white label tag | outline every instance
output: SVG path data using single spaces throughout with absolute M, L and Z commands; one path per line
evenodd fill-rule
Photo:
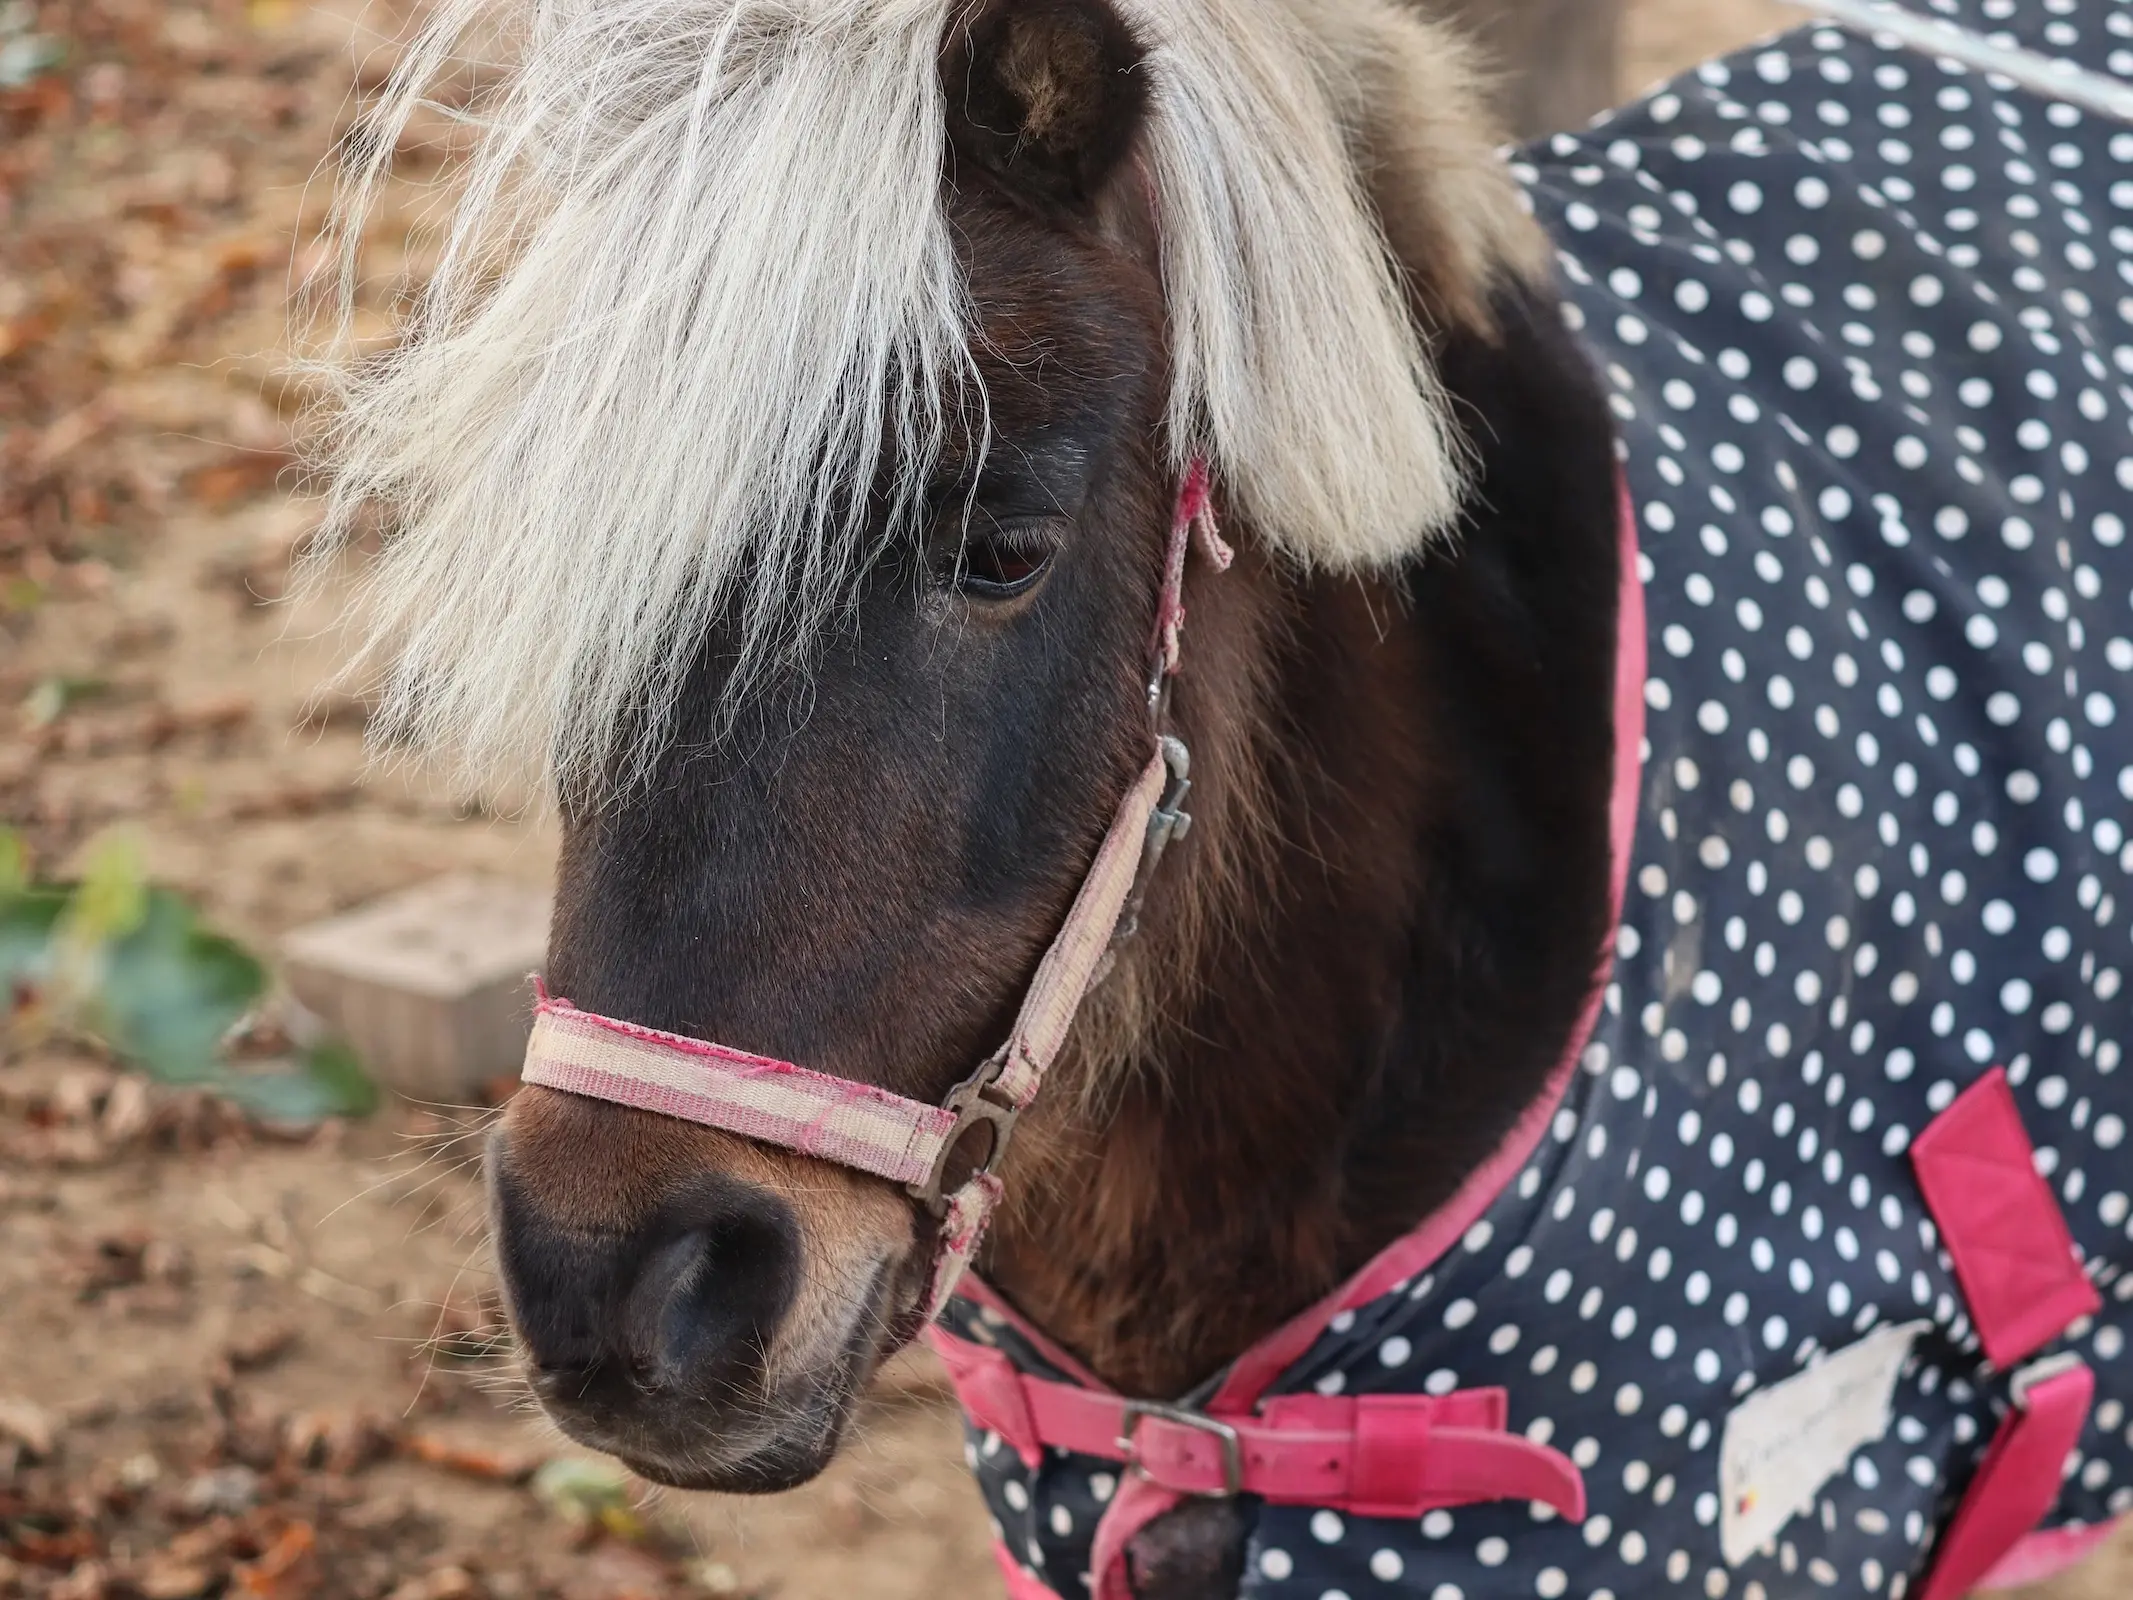
M 1821 1487 L 1847 1467 L 1855 1450 L 1884 1436 L 1890 1427 L 1893 1390 L 1917 1336 L 1931 1324 L 1920 1321 L 1881 1328 L 1784 1382 L 1752 1394 L 1728 1416 L 1722 1443 L 1720 1467 L 1722 1557 L 1735 1567 L 1772 1540 L 1792 1517 L 1811 1508 Z

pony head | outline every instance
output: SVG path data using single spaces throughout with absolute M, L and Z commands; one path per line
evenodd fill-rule
M 396 348 L 345 367 L 325 435 L 333 533 L 376 511 L 389 531 L 364 593 L 380 738 L 440 754 L 471 781 L 534 773 L 559 805 L 565 832 L 548 984 L 584 1008 L 935 1101 L 998 1042 L 1149 742 L 1145 668 L 1171 518 L 1186 463 L 1204 458 L 1244 557 L 1221 583 L 1193 581 L 1194 655 L 1173 712 L 1194 743 L 1196 827 L 1128 951 L 1079 1024 L 1058 1093 L 1087 1104 L 1136 1063 L 1252 875 L 1264 728 L 1256 698 L 1304 577 L 1389 572 L 1447 526 L 1460 503 L 1462 446 L 1428 357 L 1433 324 L 1481 323 L 1497 276 L 1535 273 L 1541 247 L 1514 203 L 1457 45 L 1385 0 L 454 0 L 417 42 L 353 151 L 342 221 L 357 238 L 408 119 L 440 76 L 469 75 L 472 142 L 439 265 Z M 874 1363 L 914 1331 L 931 1224 L 892 1184 L 648 1113 L 529 1087 L 504 1117 L 489 1155 L 499 1261 L 534 1388 L 567 1432 L 670 1484 L 768 1490 L 820 1469 Z M 1007 1177 L 1033 1196 L 1074 1143 L 1038 1118 Z

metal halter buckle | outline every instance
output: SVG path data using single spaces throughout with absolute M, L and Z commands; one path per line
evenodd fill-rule
M 1158 748 L 1167 770 L 1166 784 L 1148 821 L 1142 856 L 1112 937 L 1113 946 L 1136 935 L 1141 907 L 1149 884 L 1168 844 L 1184 839 L 1191 826 L 1192 816 L 1182 808 L 1191 787 L 1189 750 L 1182 740 L 1165 733 L 1158 737 Z
M 990 1058 L 946 1096 L 941 1105 L 958 1117 L 925 1181 L 906 1185 L 907 1192 L 937 1218 L 946 1213 L 945 1182 L 949 1168 L 973 1128 L 983 1123 L 990 1127 L 990 1141 L 982 1157 L 972 1164 L 959 1183 L 995 1171 L 1004 1155 L 1022 1107 L 986 1096 L 1006 1069 L 1005 1053 Z
M 1121 1412 L 1121 1433 L 1115 1444 L 1122 1454 L 1125 1464 L 1144 1477 L 1150 1476 L 1139 1462 L 1135 1441 L 1139 1423 L 1150 1417 L 1209 1434 L 1220 1443 L 1225 1485 L 1219 1490 L 1188 1491 L 1202 1498 L 1234 1498 L 1243 1492 L 1244 1466 L 1242 1444 L 1236 1428 L 1216 1418 L 1186 1408 L 1150 1402 L 1127 1401 Z

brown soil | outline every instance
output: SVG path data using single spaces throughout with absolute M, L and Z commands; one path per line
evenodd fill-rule
M 635 1514 L 584 1527 L 524 1482 L 538 1462 L 574 1454 L 516 1398 L 487 1291 L 473 1162 L 480 1117 L 405 1107 L 292 1144 L 264 1140 L 210 1107 L 136 1088 L 91 1058 L 47 1051 L 0 1068 L 0 1527 L 30 1529 L 0 1561 L 0 1596 L 236 1595 L 461 1600 L 542 1596 L 778 1595 L 783 1600 L 916 1600 L 997 1594 L 984 1515 L 964 1475 L 954 1412 L 922 1363 L 900 1364 L 869 1405 L 855 1446 L 814 1486 L 768 1501 L 648 1495 Z M 321 204 L 312 168 L 345 121 L 352 62 L 374 83 L 393 9 L 352 0 L 44 0 L 27 8 L 37 32 L 68 41 L 70 58 L 0 97 L 0 707 L 0 818 L 23 833 L 42 869 L 64 872 L 105 829 L 132 830 L 154 875 L 193 896 L 216 926 L 266 948 L 287 927 L 452 868 L 546 878 L 554 840 L 540 824 L 482 813 L 402 775 L 363 775 L 360 705 L 328 694 L 331 604 L 276 605 L 312 514 L 283 490 L 302 392 L 278 374 L 292 247 Z M 1790 20 L 1768 0 L 1642 0 L 1633 8 L 1626 82 L 1637 84 Z M 2079 1594 L 2128 1592 L 2125 1565 Z

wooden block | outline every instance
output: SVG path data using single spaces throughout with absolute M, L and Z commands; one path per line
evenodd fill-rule
M 551 900 L 545 891 L 507 880 L 452 874 L 287 934 L 282 947 L 287 985 L 301 1003 L 320 1014 L 345 1037 L 377 1080 L 411 1099 L 463 1104 L 487 1081 L 517 1075 L 530 1027 L 532 988 L 529 977 L 544 962 Z

